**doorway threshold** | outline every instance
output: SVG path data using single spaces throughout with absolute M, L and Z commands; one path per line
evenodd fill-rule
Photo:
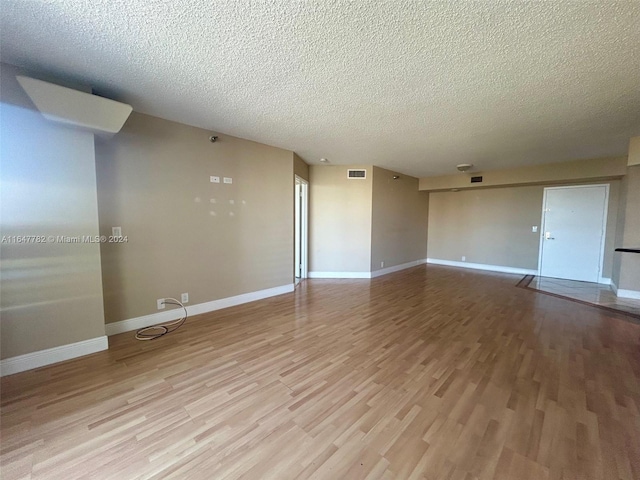
M 520 280 L 516 286 L 553 296 L 617 313 L 640 320 L 640 300 L 621 298 L 616 296 L 609 285 L 579 281 L 536 276 L 532 275 L 527 275 Z

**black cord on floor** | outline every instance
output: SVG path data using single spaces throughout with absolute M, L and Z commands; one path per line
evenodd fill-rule
M 186 307 L 175 298 L 167 298 L 161 303 L 170 305 L 174 305 L 182 307 L 184 311 L 184 317 L 183 317 L 176 321 L 142 328 L 136 331 L 135 338 L 138 340 L 154 340 L 174 331 L 181 327 L 185 322 L 188 316 Z

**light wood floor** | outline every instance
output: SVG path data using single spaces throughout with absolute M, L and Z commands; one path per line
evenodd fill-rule
M 2 379 L 2 479 L 31 478 L 61 479 L 90 478 L 134 479 L 301 478 L 338 479 L 377 478 L 478 479 L 640 479 L 640 326 L 596 308 L 515 287 L 520 277 L 431 266 L 423 266 L 371 280 L 313 280 L 304 282 L 294 293 L 189 319 L 184 328 L 158 341 L 136 342 L 130 333 L 110 338 L 110 351 Z

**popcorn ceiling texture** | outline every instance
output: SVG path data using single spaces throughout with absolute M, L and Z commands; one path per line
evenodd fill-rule
M 97 93 L 132 104 L 137 111 L 296 151 L 309 164 L 325 157 L 335 164 L 373 164 L 416 176 L 454 173 L 456 163 L 469 162 L 484 170 L 581 158 L 626 155 L 629 137 L 640 134 L 640 1 L 405 1 L 330 1 L 90 0 L 2 0 L 0 31 L 2 61 L 70 82 L 91 84 Z

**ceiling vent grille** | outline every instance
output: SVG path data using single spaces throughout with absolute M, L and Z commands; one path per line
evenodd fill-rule
M 348 173 L 347 177 L 350 179 L 366 179 L 366 170 L 364 169 L 348 169 Z

